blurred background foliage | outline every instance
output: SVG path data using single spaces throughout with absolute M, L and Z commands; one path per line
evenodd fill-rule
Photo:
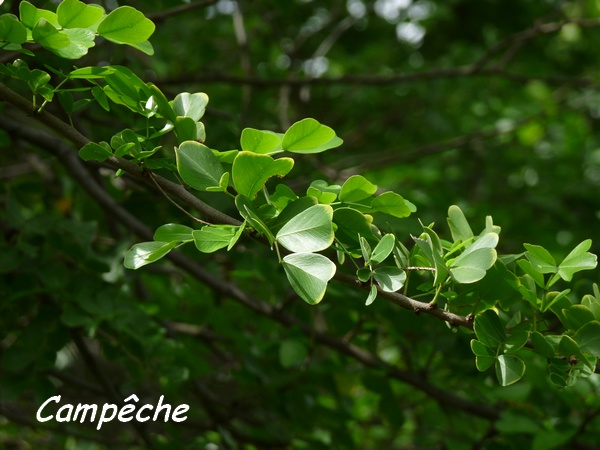
M 337 349 L 324 347 L 296 326 L 284 326 L 233 301 L 166 263 L 131 272 L 122 268 L 122 252 L 139 239 L 93 202 L 55 159 L 29 143 L 2 132 L 0 159 L 1 244 L 0 251 L 0 445 L 13 449 L 63 449 L 140 448 L 198 449 L 327 448 L 501 449 L 598 448 L 600 429 L 597 374 L 561 391 L 548 382 L 546 362 L 531 357 L 524 380 L 505 389 L 498 386 L 492 372 L 478 373 L 468 344 L 472 336 L 432 318 L 413 315 L 381 300 L 365 309 L 364 293 L 333 282 L 321 306 L 309 307 L 293 295 L 273 254 L 248 238 L 234 252 L 202 255 L 191 249 L 184 251 L 217 276 L 288 312 L 317 331 L 347 340 L 446 392 L 495 409 L 500 415 L 490 420 L 440 401 L 439 396 L 394 379 L 386 368 L 367 367 Z M 332 127 L 345 142 L 341 148 L 323 154 L 298 156 L 289 182 L 300 193 L 316 178 L 339 184 L 358 172 L 384 189 L 398 192 L 418 206 L 417 217 L 447 236 L 445 220 L 448 205 L 458 204 L 477 229 L 490 214 L 501 227 L 500 253 L 520 253 L 524 242 L 542 245 L 560 258 L 584 238 L 594 238 L 593 252 L 598 253 L 600 165 L 599 100 L 600 1 L 592 0 L 408 0 L 114 1 L 99 1 L 108 11 L 124 3 L 139 9 L 156 22 L 153 57 L 102 41 L 77 66 L 116 64 L 129 67 L 144 80 L 157 84 L 171 99 L 179 92 L 206 92 L 211 99 L 205 118 L 208 146 L 220 150 L 237 149 L 243 127 L 281 131 L 300 118 L 312 117 Z M 161 393 L 171 404 L 190 403 L 189 420 L 180 424 L 148 423 L 142 431 L 114 421 L 98 432 L 82 424 L 36 424 L 36 406 L 56 392 L 72 402 L 111 401 L 102 387 L 102 378 L 126 397 L 130 392 L 154 402 Z M 91 166 L 90 175 L 102 181 L 113 198 L 151 228 L 170 222 L 193 224 L 158 193 L 129 179 L 109 179 L 103 167 Z M 114 107 L 109 113 L 91 103 L 74 113 L 73 124 L 93 141 L 107 140 L 122 128 L 136 126 L 127 110 Z M 32 65 L 72 69 L 72 63 L 36 49 L 36 60 L 21 56 Z M 421 230 L 417 219 L 392 220 L 389 225 L 407 240 Z M 235 214 L 234 206 L 209 193 L 201 198 L 224 212 Z M 17 12 L 19 2 L 6 0 L 0 11 Z M 585 287 L 598 280 L 596 271 L 577 281 Z M 53 9 L 56 2 L 32 1 L 36 6 Z M 86 364 L 85 352 L 96 361 L 96 371 Z M 47 108 L 65 119 L 56 103 Z M 3 104 L 1 114 L 18 115 Z

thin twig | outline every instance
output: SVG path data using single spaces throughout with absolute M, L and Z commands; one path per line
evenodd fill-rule
M 160 185 L 156 180 L 156 175 L 150 171 L 147 171 L 148 175 L 154 184 L 168 201 L 172 203 L 176 207 L 186 215 L 192 219 L 204 225 L 211 225 L 211 223 L 202 220 L 196 217 L 191 214 L 178 204 L 164 191 Z

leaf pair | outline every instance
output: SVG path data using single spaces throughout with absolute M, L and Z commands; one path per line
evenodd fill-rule
M 311 118 L 307 118 L 293 124 L 284 134 L 275 133 L 270 131 L 247 128 L 242 131 L 240 144 L 243 151 L 247 151 L 259 154 L 272 154 L 287 151 L 294 153 L 309 154 L 322 152 L 341 145 L 344 142 L 335 134 L 334 130 L 326 126 Z

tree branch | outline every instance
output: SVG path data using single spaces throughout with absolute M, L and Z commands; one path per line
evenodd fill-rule
M 429 395 L 441 404 L 451 406 L 485 419 L 496 420 L 499 415 L 499 411 L 491 407 L 475 403 L 438 388 L 415 374 L 405 371 L 385 362 L 372 353 L 343 340 L 314 329 L 305 323 L 268 304 L 257 299 L 240 289 L 233 283 L 224 281 L 183 255 L 177 252 L 171 252 L 167 256 L 174 264 L 188 273 L 204 284 L 259 314 L 269 318 L 287 327 L 296 326 L 305 334 L 320 343 L 352 358 L 366 366 L 385 370 L 390 377 L 419 389 Z M 121 207 L 94 181 L 88 176 L 82 162 L 75 153 L 57 139 L 53 138 L 38 130 L 23 127 L 11 120 L 0 116 L 0 126 L 15 134 L 32 142 L 44 149 L 56 154 L 72 175 L 92 197 L 100 205 L 131 230 L 145 239 L 152 240 L 152 231 L 145 225 Z M 469 319 L 451 314 L 396 293 L 392 295 L 382 292 L 381 295 L 402 306 L 417 312 L 424 312 L 458 325 L 469 326 Z M 339 274 L 337 278 L 352 285 L 353 276 Z

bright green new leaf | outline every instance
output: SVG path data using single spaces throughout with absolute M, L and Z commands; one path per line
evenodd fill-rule
M 122 6 L 115 9 L 102 20 L 97 29 L 98 34 L 110 41 L 120 44 L 136 44 L 145 41 L 151 36 L 155 29 L 155 25 L 152 21 L 145 17 L 143 13 L 129 6 Z
M 232 178 L 234 186 L 238 193 L 246 196 L 250 198 L 254 198 L 264 185 L 268 179 L 274 176 L 284 177 L 293 168 L 294 160 L 290 158 L 281 158 L 274 160 L 271 156 L 258 154 L 253 152 L 241 151 L 236 157 L 233 163 L 232 172 Z
M 328 149 L 323 147 L 330 142 L 336 137 L 334 130 L 326 126 L 311 118 L 307 118 L 293 124 L 286 132 L 281 143 L 283 150 L 298 153 L 317 153 Z
M 322 180 L 314 180 L 311 184 L 307 191 L 307 196 L 311 196 L 316 198 L 319 203 L 326 204 L 330 204 L 336 200 L 340 191 L 341 187 L 338 185 L 329 185 L 326 181 Z
M 457 205 L 453 205 L 449 207 L 448 214 L 448 219 L 447 219 L 451 232 L 454 241 L 465 241 L 475 236 L 474 235 L 473 232 L 461 209 Z
M 193 239 L 192 233 L 194 230 L 187 226 L 179 224 L 170 223 L 161 226 L 156 229 L 153 239 L 156 241 L 170 242 L 175 241 L 179 242 L 190 241 Z
M 582 242 L 565 257 L 558 267 L 558 274 L 564 281 L 571 281 L 573 274 L 579 271 L 593 269 L 597 266 L 597 256 L 589 252 L 588 251 L 593 242 L 589 239 Z
M 371 183 L 366 179 L 360 175 L 353 175 L 346 180 L 342 186 L 339 196 L 340 201 L 345 202 L 356 202 L 368 198 L 377 192 L 377 186 Z
M 34 28 L 40 19 L 44 19 L 56 27 L 60 26 L 59 25 L 56 13 L 48 10 L 39 9 L 29 2 L 25 1 L 20 1 L 19 7 L 20 19 L 23 25 L 30 29 Z
M 139 43 L 129 43 L 128 45 L 150 56 L 154 55 L 154 49 L 151 43 L 147 40 L 144 41 Z
M 207 94 L 203 93 L 196 93 L 192 94 L 185 92 L 177 95 L 171 103 L 171 106 L 176 116 L 182 116 L 192 118 L 194 122 L 198 122 L 204 115 L 209 99 Z
M 335 264 L 323 255 L 312 253 L 295 253 L 285 256 L 282 263 L 287 277 L 290 284 L 294 290 L 303 300 L 312 305 L 319 303 L 322 299 L 325 293 L 328 281 L 334 276 L 336 269 Z
M 494 350 L 486 346 L 477 340 L 474 339 L 470 342 L 472 351 L 476 356 L 476 366 L 478 370 L 482 372 L 486 370 L 494 364 L 496 360 L 496 354 Z
M 333 242 L 334 236 L 332 223 L 333 213 L 333 209 L 327 205 L 315 205 L 305 210 L 287 222 L 278 232 L 276 238 L 279 243 L 292 252 L 307 253 L 319 251 L 329 247 Z
M 278 134 L 270 131 L 260 130 L 249 128 L 245 128 L 242 132 L 240 142 L 242 150 L 262 154 L 268 154 L 281 149 L 281 139 Z
M 386 234 L 379 242 L 373 251 L 371 256 L 371 260 L 373 264 L 378 264 L 384 261 L 391 253 L 394 247 L 395 243 L 395 236 L 392 234 Z
M 184 181 L 191 187 L 198 190 L 205 190 L 207 187 L 218 186 L 224 171 L 221 165 L 210 149 L 202 144 L 194 141 L 186 141 L 179 146 L 176 150 L 177 166 L 178 171 Z
M 85 161 L 90 161 L 90 160 L 102 162 L 112 156 L 112 151 L 108 143 L 104 142 L 98 143 L 91 142 L 82 147 L 79 151 L 79 156 Z
M 63 48 L 69 45 L 70 41 L 68 35 L 63 32 L 59 32 L 50 22 L 43 18 L 37 22 L 31 33 L 34 40 L 48 50 L 53 51 Z
M 575 333 L 574 338 L 582 352 L 589 353 L 596 357 L 600 357 L 600 321 L 592 321 L 583 326 Z
M 497 359 L 495 367 L 498 380 L 502 386 L 507 386 L 512 384 L 521 379 L 525 371 L 525 365 L 521 359 L 514 355 L 500 355 Z
M 137 269 L 143 266 L 154 262 L 165 256 L 167 254 L 177 245 L 177 242 L 143 242 L 133 246 L 125 253 L 124 266 L 129 269 Z
M 371 285 L 368 297 L 367 298 L 365 304 L 365 306 L 368 306 L 372 304 L 376 298 L 377 294 L 377 289 L 375 285 Z
M 91 31 L 94 31 L 92 26 L 98 23 L 104 15 L 104 9 L 98 5 L 88 5 L 78 0 L 64 0 L 59 5 L 57 9 L 57 19 L 59 24 L 64 28 L 92 28 Z
M 305 360 L 308 355 L 308 350 L 304 344 L 300 342 L 293 340 L 285 340 L 280 344 L 279 351 L 279 357 L 280 363 L 282 367 L 287 368 L 301 364 Z
M 94 42 L 95 35 L 93 31 L 83 28 L 75 28 L 73 29 L 65 29 L 61 32 L 68 36 L 69 40 L 69 44 L 64 47 L 51 50 L 56 54 L 66 59 L 79 59 L 88 53 L 88 49 L 95 45 L 95 40 Z
M 506 334 L 498 316 L 493 310 L 486 310 L 481 314 L 477 315 L 474 322 L 474 330 L 478 340 L 490 348 L 495 348 L 506 339 Z
M 16 44 L 22 44 L 26 42 L 27 38 L 27 31 L 25 27 L 22 23 L 17 20 L 17 18 L 9 14 L 5 14 L 0 17 L 0 41 L 4 41 Z
M 192 233 L 196 247 L 200 251 L 204 253 L 211 253 L 223 248 L 227 247 L 234 238 L 239 228 L 234 226 L 214 225 L 206 226 L 199 230 L 194 230 Z
M 381 212 L 400 218 L 408 217 L 414 210 L 409 203 L 404 200 L 403 197 L 396 193 L 392 192 L 386 192 L 374 198 L 371 203 L 371 207 L 377 211 Z
M 406 273 L 401 269 L 395 266 L 388 266 L 384 267 L 380 267 L 373 272 L 373 276 L 383 290 L 387 292 L 395 292 L 402 288 L 405 282 L 406 278 Z
M 525 255 L 536 271 L 542 274 L 549 273 L 555 273 L 557 269 L 555 260 L 549 252 L 544 248 L 540 246 L 536 245 L 528 244 L 523 244 L 527 251 Z

